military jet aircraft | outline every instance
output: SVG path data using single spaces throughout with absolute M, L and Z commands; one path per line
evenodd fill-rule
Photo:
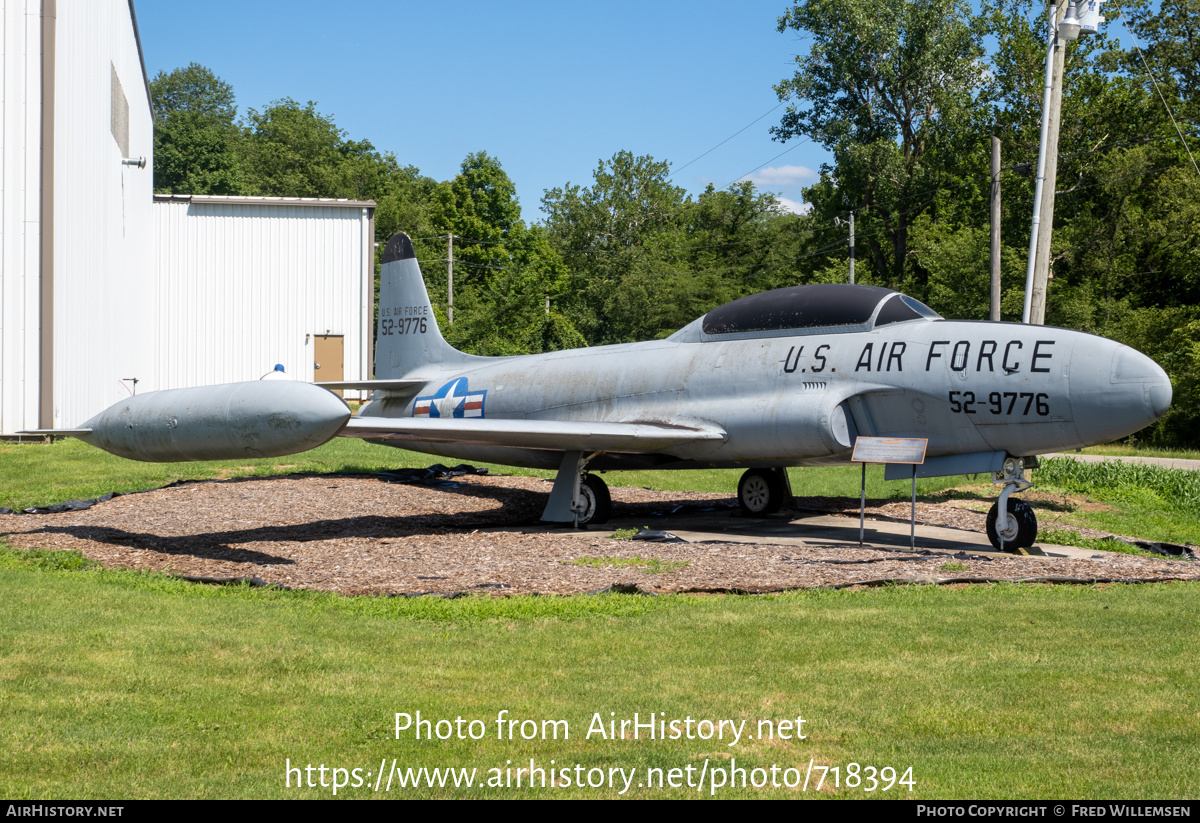
M 542 519 L 552 523 L 604 523 L 610 511 L 608 488 L 594 472 L 621 469 L 744 468 L 737 495 L 742 508 L 755 515 L 778 511 L 791 496 L 785 467 L 846 463 L 858 435 L 927 438 L 927 457 L 917 477 L 990 472 L 1004 488 L 989 517 L 989 535 L 995 545 L 1029 546 L 1037 536 L 1033 510 L 1009 494 L 1029 486 L 1024 474 L 1040 454 L 1105 442 L 1136 432 L 1165 414 L 1172 397 L 1171 383 L 1158 364 L 1129 347 L 1084 332 L 1015 323 L 946 320 L 910 296 L 881 287 L 831 284 L 795 286 L 744 297 L 714 309 L 663 340 L 509 357 L 477 357 L 446 344 L 437 325 L 411 241 L 402 232 L 389 239 L 383 256 L 374 381 L 317 384 L 258 382 L 155 392 L 125 399 L 69 433 L 115 454 L 141 460 L 165 461 L 282 455 L 310 449 L 339 435 L 453 458 L 558 470 Z M 356 415 L 328 388 L 369 390 L 373 397 Z M 909 466 L 889 466 L 889 479 L 911 476 Z

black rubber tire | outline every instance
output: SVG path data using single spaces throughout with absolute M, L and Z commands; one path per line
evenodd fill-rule
M 580 490 L 586 504 L 585 510 L 578 519 L 578 525 L 582 528 L 593 524 L 597 525 L 605 523 L 611 518 L 611 497 L 606 483 L 596 475 L 589 474 L 582 476 Z
M 777 513 L 783 508 L 786 494 L 786 486 L 778 470 L 768 469 L 750 469 L 743 474 L 738 485 L 738 502 L 743 511 L 752 516 L 760 516 Z
M 1018 528 L 1014 539 L 1004 541 L 1004 549 L 1027 548 L 1031 547 L 1036 539 L 1038 526 L 1035 512 L 1026 502 L 1009 496 L 1007 508 L 1010 517 L 1015 519 Z M 999 511 L 998 501 L 990 508 L 986 521 L 986 527 L 989 540 L 996 549 L 1001 549 L 1001 541 L 996 527 Z

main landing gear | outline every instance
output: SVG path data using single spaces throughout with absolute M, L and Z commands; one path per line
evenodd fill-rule
M 998 502 L 992 506 L 987 516 L 986 525 L 988 537 L 993 546 L 1001 551 L 1029 548 L 1035 542 L 1038 528 L 1035 512 L 1026 502 L 1009 497 L 1014 492 L 1030 488 L 1032 484 L 1024 479 L 1026 458 L 1007 457 L 1004 462 L 1002 471 L 993 473 L 993 483 L 1005 485 Z
M 586 474 L 581 477 L 580 490 L 583 506 L 578 516 L 578 526 L 583 527 L 592 524 L 603 524 L 609 520 L 611 513 L 611 497 L 606 483 L 599 477 L 593 474 Z
M 738 485 L 738 502 L 744 512 L 752 516 L 761 516 L 779 512 L 791 498 L 790 483 L 785 468 L 773 468 L 769 469 L 750 469 L 743 474 Z
M 606 523 L 611 514 L 611 499 L 607 485 L 598 476 L 587 473 L 586 466 L 597 454 L 585 456 L 580 450 L 564 453 L 548 502 L 541 517 L 542 522 L 585 528 L 589 525 Z

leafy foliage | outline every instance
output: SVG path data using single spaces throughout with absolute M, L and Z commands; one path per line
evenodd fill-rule
M 434 189 L 430 211 L 433 230 L 444 237 L 453 235 L 455 324 L 443 324 L 443 331 L 450 343 L 475 354 L 504 355 L 562 349 L 582 344 L 582 338 L 568 317 L 544 309 L 546 301 L 557 302 L 567 289 L 567 268 L 540 227 L 528 228 L 521 218 L 515 187 L 497 159 L 483 152 L 468 155 L 455 179 Z M 435 283 L 439 298 L 448 298 L 448 280 Z M 442 269 L 443 258 L 425 269 L 426 275 Z
M 624 151 L 599 162 L 590 187 L 571 185 L 546 191 L 541 204 L 547 216 L 546 228 L 569 267 L 570 290 L 577 301 L 570 306 L 586 339 L 594 344 L 664 337 L 714 307 L 744 294 L 796 282 L 793 254 L 803 233 L 798 217 L 785 213 L 773 195 L 756 191 L 751 183 L 736 184 L 723 192 L 710 187 L 694 201 L 670 181 L 669 163 Z
M 233 88 L 210 70 L 194 62 L 187 67 L 168 73 L 160 72 L 150 84 L 156 112 L 154 135 L 155 191 L 164 193 L 235 194 L 242 190 L 239 154 L 240 131 L 235 125 L 236 108 Z
M 779 31 L 794 30 L 811 34 L 810 52 L 796 57 L 797 72 L 775 87 L 780 99 L 794 98 L 807 105 L 790 105 L 780 124 L 772 130 L 778 140 L 807 136 L 834 153 L 836 164 L 822 166 L 822 180 L 805 193 L 817 216 L 826 220 L 853 211 L 870 210 L 872 218 L 861 231 L 876 282 L 899 288 L 905 279 L 910 225 L 918 214 L 938 201 L 938 189 L 956 178 L 953 158 L 968 135 L 985 79 L 977 66 L 983 55 L 983 28 L 965 0 L 928 0 L 914 3 L 901 0 L 799 0 L 779 19 Z

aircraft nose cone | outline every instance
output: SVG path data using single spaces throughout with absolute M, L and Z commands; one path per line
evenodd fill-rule
M 1122 345 L 1114 351 L 1111 363 L 1110 382 L 1115 388 L 1123 385 L 1142 384 L 1146 412 L 1150 413 L 1147 424 L 1162 417 L 1169 408 L 1172 398 L 1172 389 L 1169 377 L 1161 367 L 1148 357 L 1129 347 Z
M 1172 400 L 1173 392 L 1170 380 L 1166 372 L 1156 365 L 1158 375 L 1155 379 L 1146 381 L 1146 386 L 1148 393 L 1150 405 L 1155 420 L 1161 418 L 1168 410 Z

